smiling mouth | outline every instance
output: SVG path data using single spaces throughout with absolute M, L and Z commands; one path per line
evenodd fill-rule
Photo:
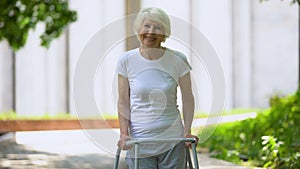
M 157 39 L 157 37 L 152 35 L 146 34 L 145 35 L 144 33 L 143 38 L 150 41 L 156 41 Z

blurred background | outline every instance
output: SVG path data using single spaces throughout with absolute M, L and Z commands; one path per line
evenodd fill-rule
M 299 82 L 299 8 L 296 1 L 282 0 L 272 0 L 268 1 L 252 0 L 191 0 L 187 1 L 179 0 L 103 0 L 99 1 L 93 0 L 86 1 L 70 0 L 57 2 L 67 2 L 68 6 L 57 7 L 53 6 L 47 7 L 47 3 L 51 3 L 55 1 L 40 1 L 46 4 L 43 8 L 53 11 L 59 11 L 63 7 L 74 12 L 59 15 L 55 18 L 63 22 L 59 28 L 65 28 L 59 33 L 49 31 L 49 36 L 44 36 L 44 41 L 40 39 L 41 34 L 52 24 L 51 30 L 58 30 L 54 23 L 55 17 L 45 11 L 40 23 L 33 21 L 34 15 L 19 19 L 13 19 L 20 14 L 16 11 L 27 11 L 20 1 L 2 1 L 1 4 L 0 33 L 0 115 L 11 111 L 21 116 L 34 116 L 53 115 L 64 113 L 76 116 L 73 94 L 73 80 L 77 62 L 87 43 L 103 28 L 117 21 L 124 20 L 124 26 L 118 29 L 125 37 L 107 51 L 104 60 L 100 63 L 95 78 L 95 99 L 98 105 L 99 111 L 113 116 L 117 116 L 114 92 L 114 83 L 113 78 L 117 61 L 120 55 L 128 50 L 138 46 L 136 39 L 130 37 L 132 29 L 132 20 L 128 20 L 125 16 L 136 13 L 144 7 L 159 7 L 166 11 L 170 16 L 183 20 L 187 23 L 184 34 L 188 42 L 186 45 L 176 38 L 176 34 L 172 34 L 163 46 L 182 51 L 188 58 L 193 68 L 193 78 L 201 84 L 197 86 L 197 112 L 209 112 L 213 101 L 212 94 L 212 87 L 209 75 L 203 63 L 193 62 L 192 48 L 200 43 L 193 40 L 190 30 L 195 27 L 205 36 L 214 48 L 217 54 L 223 70 L 225 79 L 225 110 L 240 109 L 267 109 L 270 105 L 270 98 L 276 95 L 283 96 L 293 94 L 297 89 Z M 17 30 L 4 28 L 10 24 L 19 26 L 21 31 L 28 25 L 29 32 L 23 36 L 19 35 Z M 37 11 L 37 19 L 44 10 L 36 9 L 33 5 L 32 11 Z M 101 50 L 101 45 L 109 40 L 102 39 L 98 46 L 92 46 Z M 33 138 L 23 135 L 19 138 L 25 138 L 24 144 Z M 6 23 L 4 15 L 11 21 Z M 6 38 L 12 37 L 11 44 Z M 113 32 L 106 37 L 114 36 Z M 67 20 L 60 18 L 65 15 Z M 8 11 L 4 9 L 17 9 Z M 23 44 L 18 46 L 18 41 Z

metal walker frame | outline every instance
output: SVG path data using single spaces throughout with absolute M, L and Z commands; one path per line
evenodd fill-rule
M 138 169 L 139 163 L 138 155 L 139 151 L 139 146 L 140 144 L 149 143 L 163 143 L 182 142 L 190 142 L 191 144 L 193 156 L 193 160 L 195 168 L 195 169 L 199 169 L 198 159 L 196 149 L 196 142 L 197 142 L 195 138 L 175 138 L 173 139 L 133 139 L 126 142 L 127 145 L 134 145 L 135 149 L 135 154 L 134 169 Z M 190 169 L 194 169 L 193 168 L 192 160 L 191 160 L 189 147 L 186 147 L 186 154 L 187 156 L 185 165 L 187 169 L 187 162 Z M 122 149 L 118 148 L 115 156 L 114 167 L 113 169 L 118 169 L 119 162 L 121 150 Z

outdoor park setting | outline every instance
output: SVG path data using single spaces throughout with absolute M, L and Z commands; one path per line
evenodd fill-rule
M 134 20 L 138 12 L 147 7 L 155 7 L 163 9 L 170 18 L 171 32 L 161 48 L 178 50 L 186 56 L 191 68 L 191 88 L 193 92 L 195 112 L 190 132 L 199 139 L 196 149 L 200 169 L 249 169 L 253 168 L 282 169 L 300 169 L 300 26 L 300 0 L 191 0 L 187 1 L 177 0 L 103 0 L 99 1 L 53 0 L 0 0 L 0 169 L 110 169 L 114 167 L 122 125 L 119 120 L 120 114 L 119 109 L 120 85 L 117 71 L 119 64 L 118 60 L 126 52 L 139 47 L 142 41 L 135 33 Z M 186 118 L 183 112 L 185 96 L 181 81 L 172 76 L 177 83 L 176 98 L 182 119 Z M 119 169 L 127 169 L 125 158 L 127 151 L 121 151 Z M 161 92 L 153 91 L 146 97 L 150 100 Z M 167 96 L 163 95 L 161 102 L 164 106 Z M 145 79 L 144 84 L 155 80 Z M 154 126 L 157 119 L 150 123 Z

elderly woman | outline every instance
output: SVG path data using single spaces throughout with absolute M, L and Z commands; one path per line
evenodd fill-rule
M 126 52 L 120 57 L 117 68 L 118 78 L 118 91 L 119 95 L 118 104 L 118 108 L 120 128 L 120 139 L 117 145 L 124 150 L 128 150 L 126 161 L 130 169 L 133 168 L 134 161 L 133 156 L 133 148 L 126 145 L 126 141 L 132 138 L 156 138 L 169 139 L 174 138 L 191 137 L 198 138 L 190 133 L 194 112 L 194 99 L 191 87 L 190 72 L 191 68 L 187 61 L 186 56 L 180 52 L 161 46 L 161 43 L 165 41 L 170 35 L 171 31 L 169 17 L 164 11 L 158 8 L 145 8 L 138 14 L 134 23 L 134 30 L 137 35 L 140 42 L 140 47 Z M 189 146 L 182 143 L 163 143 L 158 144 L 151 144 L 141 145 L 139 153 L 140 157 L 139 162 L 139 169 L 182 169 L 185 165 L 185 146 Z M 183 119 L 184 123 L 183 125 L 177 103 L 177 88 L 179 85 L 182 95 Z

